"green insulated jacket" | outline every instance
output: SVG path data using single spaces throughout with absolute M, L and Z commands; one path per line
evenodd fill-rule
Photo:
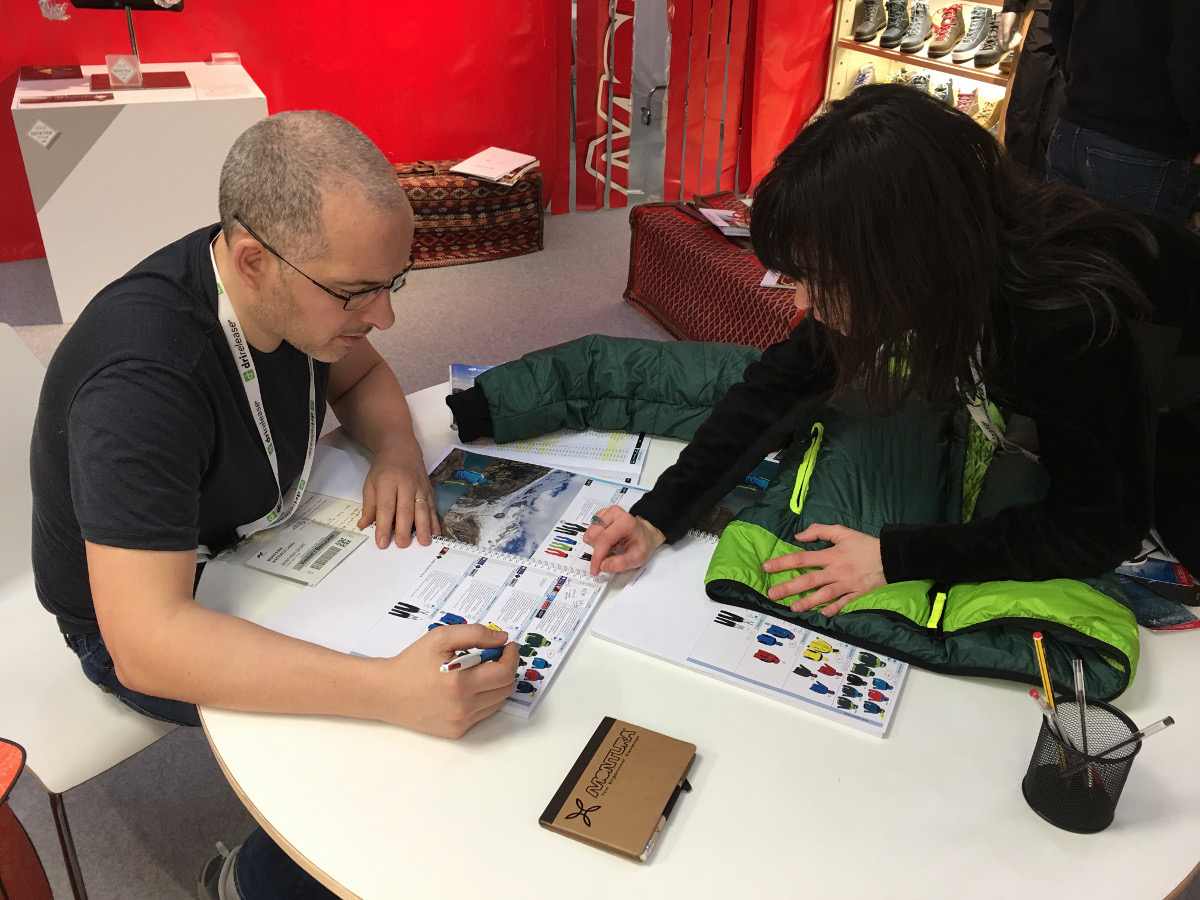
M 713 601 L 762 611 L 934 671 L 997 677 L 1041 685 L 1031 634 L 1042 630 L 1052 679 L 1059 690 L 1070 690 L 1074 657 L 1084 661 L 1089 693 L 1107 699 L 1120 695 L 1136 673 L 1139 644 L 1135 618 L 1114 598 L 1120 589 L 1113 578 L 937 584 L 928 579 L 893 582 L 853 599 L 842 612 L 829 618 L 815 611 L 796 613 L 766 597 L 770 587 L 798 573 L 763 573 L 762 561 L 800 550 L 822 549 L 828 543 L 798 544 L 793 537 L 812 523 L 839 524 L 877 536 L 885 525 L 956 525 L 970 520 L 978 502 L 981 512 L 1028 501 L 1044 486 L 1044 475 L 1033 467 L 993 465 L 993 447 L 965 409 L 945 414 L 914 403 L 886 420 L 872 415 L 853 395 L 821 393 L 797 406 L 766 440 L 775 446 L 754 445 L 740 462 L 747 473 L 765 452 L 781 448 L 779 472 L 755 504 L 742 512 L 723 531 L 706 575 L 706 591 Z M 464 440 L 490 433 L 500 442 L 521 439 L 562 427 L 615 429 L 689 439 L 760 351 L 735 345 L 648 341 L 590 336 L 498 366 L 479 376 L 473 389 L 449 399 Z M 708 508 L 720 497 L 701 496 Z

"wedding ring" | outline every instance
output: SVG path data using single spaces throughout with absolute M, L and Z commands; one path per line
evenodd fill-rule
M 425 498 L 417 497 L 414 502 L 422 503 L 426 503 L 428 502 Z

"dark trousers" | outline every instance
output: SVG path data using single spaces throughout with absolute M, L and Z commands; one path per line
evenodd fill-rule
M 326 900 L 335 896 L 306 872 L 269 838 L 263 829 L 257 828 L 242 844 L 234 869 L 234 880 L 242 900 Z M 200 726 L 198 710 L 194 704 L 147 695 L 128 689 L 117 678 L 113 661 L 100 634 L 66 635 L 66 642 L 80 659 L 83 671 L 88 679 L 132 709 L 149 717 L 188 726 Z
M 1064 84 L 1059 62 L 1050 37 L 1046 1 L 1035 10 L 1022 49 L 1009 93 L 1004 130 L 1004 143 L 1010 158 L 1017 167 L 1030 176 L 1040 180 L 1045 177 L 1046 154 L 1051 132 L 1065 99 Z
M 1187 159 L 1177 159 L 1155 152 L 1134 147 L 1095 131 L 1084 129 L 1060 119 L 1052 131 L 1046 155 L 1046 180 L 1074 185 L 1094 195 L 1114 200 L 1138 210 L 1158 215 L 1182 225 L 1187 222 L 1200 190 L 1200 166 Z

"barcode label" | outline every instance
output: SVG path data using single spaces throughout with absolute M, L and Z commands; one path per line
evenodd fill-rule
M 340 545 L 336 545 L 326 550 L 318 559 L 311 564 L 311 568 L 318 571 L 331 561 L 338 555 L 342 548 Z
M 336 538 L 339 532 L 335 531 L 329 531 L 331 532 L 313 545 L 300 559 L 292 568 L 296 571 L 301 571 L 306 568 L 311 560 L 327 547 L 328 544 Z M 336 555 L 338 547 L 333 548 L 333 554 Z M 329 562 L 323 555 L 324 562 Z M 314 566 L 314 568 L 320 568 L 320 566 Z

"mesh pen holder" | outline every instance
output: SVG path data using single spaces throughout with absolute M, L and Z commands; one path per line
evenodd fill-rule
M 1133 743 L 1110 756 L 1102 755 L 1105 750 L 1129 738 L 1138 728 L 1124 713 L 1101 701 L 1088 701 L 1086 711 L 1086 730 L 1089 755 L 1082 754 L 1082 733 L 1078 703 L 1068 702 L 1057 703 L 1057 718 L 1064 740 L 1054 733 L 1044 717 L 1027 773 L 1022 782 L 1022 792 L 1030 807 L 1045 820 L 1062 829 L 1078 833 L 1096 833 L 1107 827 L 1113 821 L 1116 805 L 1141 742 Z

